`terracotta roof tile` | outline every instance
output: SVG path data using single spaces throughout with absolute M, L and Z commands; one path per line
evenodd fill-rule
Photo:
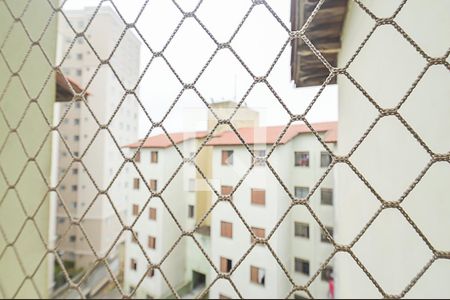
M 274 144 L 279 138 L 285 126 L 275 126 L 271 127 L 241 128 L 238 131 L 240 135 L 246 143 L 250 145 L 255 144 Z M 207 145 L 213 146 L 238 145 L 242 144 L 240 140 L 234 132 L 230 130 L 221 133 L 211 139 Z M 312 123 L 313 128 L 320 133 L 325 133 L 324 142 L 328 142 L 335 143 L 337 140 L 337 122 Z M 153 136 L 151 136 L 142 144 L 142 148 L 166 148 L 173 145 L 165 133 Z M 177 144 L 192 139 L 198 139 L 206 137 L 209 133 L 206 131 L 199 131 L 197 132 L 185 132 L 171 133 L 170 136 L 176 145 Z M 284 144 L 288 142 L 298 135 L 304 133 L 309 133 L 310 131 L 308 127 L 303 124 L 290 126 L 280 141 L 280 144 Z M 141 145 L 142 140 L 126 146 L 128 148 L 137 148 Z
M 146 141 L 143 143 L 142 148 L 166 148 L 172 146 L 172 142 L 165 133 L 161 134 L 148 137 Z M 197 132 L 185 132 L 171 133 L 170 136 L 174 143 L 176 144 L 192 139 L 197 139 L 206 137 L 208 133 L 207 131 L 199 131 Z M 137 142 L 126 146 L 128 148 L 137 148 L 142 144 L 142 140 Z
M 272 127 L 242 128 L 237 130 L 239 134 L 246 143 L 250 145 L 255 144 L 274 144 L 279 138 L 285 127 L 286 126 L 274 126 Z M 325 133 L 324 142 L 337 142 L 337 122 L 327 122 L 325 123 L 319 123 L 311 124 L 314 129 L 320 133 Z M 208 145 L 224 146 L 227 145 L 240 145 L 243 143 L 233 131 L 227 131 L 218 136 L 213 138 L 209 141 Z M 304 133 L 308 133 L 311 131 L 305 124 L 291 125 L 281 139 L 279 144 L 284 144 L 288 142 L 298 135 Z

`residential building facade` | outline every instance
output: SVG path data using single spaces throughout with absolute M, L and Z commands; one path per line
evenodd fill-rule
M 250 152 L 243 146 L 233 131 L 223 130 L 210 139 L 207 145 L 211 158 L 208 163 L 212 173 L 207 181 L 198 179 L 195 166 L 186 164 L 173 176 L 182 160 L 178 150 L 186 156 L 195 152 L 204 141 L 207 132 L 170 134 L 171 138 L 176 144 L 176 149 L 166 135 L 158 135 L 128 146 L 133 154 L 139 149 L 137 165 L 144 179 L 137 172 L 132 180 L 134 187 L 130 211 L 134 211 L 130 223 L 136 221 L 133 230 L 138 235 L 139 244 L 131 234 L 127 240 L 127 250 L 125 268 L 125 290 L 131 293 L 144 277 L 135 294 L 136 297 L 169 297 L 172 293 L 162 276 L 156 269 L 153 273 L 147 258 L 155 265 L 164 259 L 160 267 L 168 282 L 182 295 L 198 296 L 218 275 L 204 254 L 208 255 L 217 270 L 224 274 L 228 273 L 252 245 L 254 238 L 264 239 L 276 228 L 268 243 L 290 275 L 299 284 L 304 284 L 317 272 L 333 250 L 332 245 L 312 216 L 305 207 L 297 205 L 289 209 L 293 200 L 307 199 L 314 214 L 318 214 L 332 237 L 334 224 L 333 205 L 333 172 L 327 172 L 330 160 L 327 152 L 305 125 L 294 125 L 286 134 L 270 157 L 269 162 L 284 183 L 287 193 L 269 168 L 259 161 L 233 193 L 231 202 L 220 201 L 213 189 L 220 195 L 227 195 L 233 190 L 252 163 Z M 292 288 L 283 270 L 266 245 L 257 244 L 230 277 L 244 297 L 276 298 L 288 296 Z M 283 126 L 277 127 L 263 127 L 239 128 L 238 132 L 257 156 L 265 156 L 282 132 Z M 335 148 L 336 134 L 336 123 L 313 124 L 326 145 L 331 149 Z M 228 281 L 220 279 L 211 286 L 207 294 L 211 298 L 237 297 Z M 310 286 L 311 292 L 319 297 L 328 297 L 328 276 L 319 275 Z M 207 189 L 211 192 L 212 200 L 207 214 L 198 215 L 197 203 L 199 193 Z M 182 233 L 178 226 L 190 233 L 194 228 L 193 238 L 186 236 L 177 242 Z M 256 236 L 252 236 L 240 219 L 237 212 L 244 218 Z M 315 184 L 323 175 L 323 182 L 314 190 Z M 150 189 L 156 189 L 157 195 L 152 199 Z M 197 166 L 202 170 L 203 164 L 197 160 Z
M 335 263 L 336 298 L 375 298 L 380 297 L 449 298 L 450 288 L 444 281 L 450 275 L 448 260 L 449 240 L 444 228 L 449 228 L 448 179 L 450 175 L 448 152 L 450 148 L 448 136 L 450 125 L 448 116 L 450 91 L 448 67 L 449 21 L 446 13 L 450 8 L 449 1 L 410 1 L 403 3 L 392 1 L 364 1 L 363 6 L 355 1 L 329 1 L 313 19 L 307 33 L 309 39 L 334 67 L 344 68 L 347 73 L 338 73 L 330 83 L 337 82 L 339 91 L 339 138 L 336 150 L 337 155 L 349 158 L 353 168 L 346 164 L 338 164 L 335 168 L 335 239 L 339 245 L 350 245 L 353 256 L 346 252 L 336 253 Z M 321 85 L 330 72 L 318 62 L 316 69 L 308 69 L 313 52 L 299 38 L 293 47 L 292 78 L 298 87 Z M 293 28 L 299 30 L 311 14 L 316 1 L 292 0 Z
M 314 192 L 315 185 L 325 173 L 331 160 L 325 149 L 305 125 L 293 125 L 287 131 L 268 159 L 269 167 L 259 160 L 246 176 L 253 159 L 247 148 L 243 146 L 234 132 L 228 131 L 213 139 L 210 143 L 213 147 L 213 178 L 216 190 L 226 196 L 233 191 L 231 198 L 233 206 L 225 201 L 219 202 L 212 212 L 211 237 L 211 255 L 213 261 L 223 274 L 229 272 L 250 249 L 251 251 L 232 274 L 231 279 L 243 297 L 266 298 L 279 298 L 288 296 L 292 288 L 284 272 L 283 267 L 297 284 L 305 285 L 332 253 L 333 247 L 330 240 L 323 235 L 321 228 L 307 209 L 301 205 L 290 207 L 293 200 L 307 200 L 311 209 L 320 219 L 333 237 L 334 220 L 333 197 L 333 171 L 329 172 Z M 243 128 L 237 131 L 256 156 L 265 157 L 281 135 L 284 127 L 271 127 Z M 336 134 L 336 123 L 323 123 L 313 125 L 331 151 L 335 148 Z M 329 274 L 317 277 L 308 289 L 315 297 L 328 298 Z M 211 289 L 209 294 L 211 298 L 238 297 L 228 282 L 220 279 Z M 254 237 L 264 239 L 270 236 L 268 243 L 270 247 L 258 244 L 251 248 Z M 253 231 L 255 237 L 251 236 L 247 226 Z M 280 259 L 280 266 L 272 252 Z M 331 264 L 325 272 L 332 272 Z
M 115 46 L 125 26 L 115 11 L 107 6 L 102 6 L 91 21 L 95 8 L 64 12 L 71 24 L 77 32 L 84 32 L 84 37 L 76 37 L 71 27 L 64 18 L 60 18 L 59 31 L 59 50 L 58 57 L 63 74 L 68 78 L 72 78 L 89 91 L 89 96 L 76 101 L 57 105 L 56 110 L 60 121 L 58 147 L 58 162 L 59 194 L 57 214 L 57 224 L 58 250 L 63 260 L 75 262 L 76 268 L 85 268 L 95 261 L 94 249 L 96 256 L 118 257 L 118 247 L 113 247 L 114 242 L 122 228 L 117 215 L 124 219 L 129 188 L 125 179 L 129 166 L 122 167 L 124 160 L 120 147 L 136 140 L 138 132 L 138 89 L 134 90 L 134 94 L 126 93 L 124 87 L 132 89 L 140 74 L 140 42 L 130 30 L 125 33 L 119 46 Z M 70 223 L 69 214 L 74 222 L 82 218 L 81 225 L 83 229 Z M 101 64 L 99 60 L 111 57 L 110 64 Z M 101 125 L 108 125 L 108 130 L 101 129 Z M 111 200 L 117 210 L 112 209 Z

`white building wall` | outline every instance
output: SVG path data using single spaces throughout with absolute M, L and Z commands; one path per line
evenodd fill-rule
M 410 281 L 433 256 L 412 227 L 399 212 L 393 209 L 384 210 L 352 249 L 387 294 L 399 295 Z M 380 121 L 351 158 L 352 162 L 385 201 L 397 201 L 431 158 L 395 117 L 386 117 Z M 394 108 L 426 65 L 425 59 L 389 25 L 378 28 L 351 66 L 349 72 L 383 108 Z M 448 135 L 450 124 L 448 116 L 450 109 L 449 71 L 442 65 L 435 65 L 429 69 L 398 112 L 408 121 L 435 153 L 448 153 L 450 146 Z M 448 251 L 450 244 L 448 237 L 450 203 L 448 186 L 449 166 L 445 163 L 435 163 L 423 179 L 404 200 L 402 206 L 436 249 Z M 447 13 L 450 9 L 450 1 L 408 1 L 395 20 L 427 54 L 433 57 L 441 57 L 448 51 L 450 22 Z M 336 238 L 348 244 L 373 215 L 380 204 L 367 188 L 352 173 L 348 168 L 340 168 L 336 174 Z M 339 153 L 345 155 L 378 114 L 365 97 L 346 79 L 342 77 L 338 79 L 339 91 Z M 336 290 L 338 298 L 361 297 L 381 297 L 379 292 L 348 255 L 339 255 L 336 262 Z M 342 34 L 342 49 L 339 56 L 340 66 L 344 65 L 373 25 L 373 21 L 351 1 Z M 450 287 L 445 281 L 450 275 L 448 264 L 443 260 L 437 260 L 408 293 L 406 297 L 450 297 Z M 398 3 L 372 0 L 365 3 L 377 16 L 386 17 L 392 15 Z
M 297 284 L 305 284 L 332 252 L 332 245 L 320 241 L 320 229 L 310 214 L 303 207 L 294 207 L 286 217 L 269 241 L 270 244 Z M 267 167 L 256 166 L 233 195 L 233 202 L 249 225 L 265 229 L 267 236 L 282 217 L 290 204 L 290 198 Z M 287 144 L 278 146 L 269 159 L 269 161 L 291 193 L 294 194 L 294 186 L 305 186 L 311 189 L 326 170 L 320 167 L 320 154 L 324 149 L 312 134 L 305 134 L 295 138 Z M 231 277 L 243 297 L 266 298 L 275 298 L 286 297 L 292 288 L 286 276 L 266 247 L 257 245 Z M 214 263 L 220 268 L 220 256 L 232 259 L 234 264 L 241 258 L 250 246 L 250 234 L 229 204 L 221 202 L 213 211 L 211 227 L 211 254 Z M 251 156 L 243 146 L 233 147 L 218 147 L 214 148 L 213 163 L 213 179 L 217 182 L 215 188 L 220 192 L 220 185 L 235 186 L 251 164 Z M 325 226 L 334 226 L 333 206 L 327 207 L 320 204 L 320 187 L 333 188 L 333 172 L 331 172 L 310 199 L 311 206 Z M 210 297 L 216 299 L 220 294 L 231 297 L 237 297 L 226 281 L 220 280 L 210 289 Z M 321 281 L 320 274 L 308 289 L 315 297 L 328 298 L 328 282 Z M 250 265 L 266 269 L 265 287 L 250 282 Z M 294 237 L 294 221 L 306 222 L 310 224 L 310 239 Z M 251 188 L 261 188 L 266 190 L 266 206 L 251 205 Z M 308 151 L 310 155 L 310 167 L 294 167 L 294 151 Z M 294 257 L 306 258 L 310 263 L 310 277 L 295 272 Z M 220 236 L 220 221 L 233 222 L 233 240 Z M 221 166 L 221 150 L 234 150 L 234 166 Z M 328 145 L 334 150 L 333 143 Z
M 73 213 L 73 217 L 80 218 L 95 198 L 94 203 L 84 217 L 82 224 L 98 255 L 103 257 L 110 248 L 122 228 L 109 201 L 113 202 L 121 216 L 125 216 L 126 202 L 130 187 L 125 182 L 128 165 L 118 174 L 119 169 L 123 162 L 123 157 L 117 148 L 135 141 L 138 133 L 138 105 L 133 95 L 125 95 L 125 91 L 109 66 L 105 65 L 99 66 L 99 61 L 94 52 L 94 49 L 102 59 L 108 58 L 124 27 L 123 23 L 115 12 L 107 6 L 102 6 L 86 32 L 86 37 L 93 47 L 93 51 L 86 40 L 76 41 L 61 68 L 66 76 L 73 79 L 89 92 L 88 102 L 89 108 L 83 104 L 77 109 L 74 104 L 71 111 L 78 112 L 80 123 L 77 129 L 80 140 L 75 150 L 81 155 L 86 151 L 83 157 L 83 163 L 87 166 L 89 174 L 78 164 L 79 175 L 68 174 L 78 187 L 77 195 L 71 196 L 77 203 L 77 207 Z M 131 32 L 127 32 L 121 44 L 128 47 L 120 46 L 112 57 L 111 64 L 122 81 L 130 88 L 131 82 L 135 82 L 140 74 L 140 42 Z M 77 258 L 77 264 L 84 266 L 91 264 L 94 258 L 90 249 L 84 238 L 79 230 L 73 232 L 77 239 L 75 243 L 64 243 L 63 249 L 81 255 Z M 64 12 L 76 30 L 83 30 L 92 16 L 93 8 L 86 8 L 82 10 Z M 59 38 L 60 42 L 59 59 L 67 52 L 74 37 L 73 31 L 64 20 L 60 20 Z M 115 140 L 104 130 L 97 133 L 100 124 L 107 124 L 115 112 L 115 115 L 108 127 Z M 97 193 L 107 189 L 110 200 L 105 195 Z M 68 135 L 72 140 L 73 126 L 68 129 Z M 115 248 L 110 255 L 116 256 Z M 119 108 L 119 103 L 124 97 L 125 99 Z M 66 215 L 62 211 L 61 218 Z M 74 124 L 71 118 L 69 123 Z
M 162 193 L 162 199 L 152 198 L 133 229 L 138 233 L 141 244 L 153 263 L 159 263 L 171 249 L 182 233 L 167 209 L 166 204 L 183 230 L 192 230 L 194 226 L 192 220 L 188 220 L 188 204 L 195 203 L 195 192 L 188 192 L 188 186 L 189 178 L 195 178 L 195 173 L 192 166 L 186 164 L 173 178 L 168 186 Z M 190 282 L 192 275 L 192 270 L 202 271 L 206 269 L 200 258 L 196 259 L 199 251 L 193 251 L 193 243 L 189 237 L 184 237 L 171 252 L 161 265 L 161 269 L 173 288 L 178 291 Z M 148 183 L 152 179 L 157 179 L 158 192 L 166 185 L 182 161 L 181 157 L 174 147 L 167 148 L 149 148 L 141 149 L 141 161 L 136 164 Z M 146 259 L 138 245 L 131 242 L 131 234 L 126 242 L 125 281 L 125 290 L 130 292 L 130 287 L 136 286 L 149 266 Z M 167 297 L 173 294 L 159 271 L 155 271 L 155 276 L 151 278 L 146 277 L 135 295 L 140 298 L 149 295 L 156 298 Z M 151 194 L 141 180 L 140 189 L 131 191 L 130 197 L 128 223 L 131 224 L 135 218 L 131 213 L 133 204 L 138 204 L 141 211 Z M 198 146 L 195 140 L 190 140 L 177 145 L 185 156 L 194 151 Z M 156 249 L 148 249 L 147 237 L 151 235 L 156 238 Z M 157 221 L 149 219 L 149 207 L 157 208 Z M 158 151 L 158 163 L 150 163 L 151 151 Z M 136 259 L 139 270 L 135 271 L 130 268 L 131 259 Z M 133 178 L 138 176 L 135 171 L 129 178 L 131 186 Z M 203 247 L 208 248 L 208 243 L 204 243 Z M 189 249 L 185 246 L 189 244 Z

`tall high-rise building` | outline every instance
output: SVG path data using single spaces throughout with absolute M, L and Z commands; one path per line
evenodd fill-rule
M 111 7 L 103 5 L 97 12 L 94 8 L 86 8 L 81 10 L 63 11 L 67 18 L 59 18 L 58 42 L 59 46 L 58 60 L 63 74 L 79 83 L 87 92 L 85 96 L 65 104 L 57 104 L 55 110 L 60 121 L 57 157 L 58 163 L 57 169 L 59 182 L 58 189 L 59 197 L 57 212 L 57 248 L 63 260 L 73 262 L 76 268 L 87 267 L 95 261 L 95 256 L 112 258 L 118 255 L 116 239 L 122 241 L 120 234 L 122 227 L 119 217 L 125 218 L 128 185 L 123 179 L 129 167 L 124 162 L 120 147 L 136 140 L 138 133 L 138 92 L 136 88 L 140 70 L 140 40 L 129 30 L 125 31 L 125 24 Z M 73 30 L 84 35 L 77 35 Z

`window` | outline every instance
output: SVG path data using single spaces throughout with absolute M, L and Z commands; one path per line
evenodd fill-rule
M 67 188 L 65 187 L 67 186 L 63 185 L 59 188 L 63 191 Z
M 256 159 L 257 158 L 264 158 L 266 155 L 266 150 L 254 150 L 253 153 Z M 256 163 L 255 166 L 264 166 L 265 164 L 264 162 L 260 161 Z
M 140 183 L 140 182 L 139 178 L 134 178 L 133 181 L 133 188 L 135 189 L 139 189 Z
M 150 190 L 154 192 L 157 190 L 157 180 L 153 179 L 151 179 L 149 183 L 150 187 Z
M 331 163 L 332 159 L 329 153 L 327 152 L 321 152 L 321 159 L 320 166 L 323 168 L 328 167 Z
M 233 188 L 232 186 L 221 186 L 221 194 L 222 196 L 226 196 L 231 195 Z
M 149 219 L 152 220 L 156 220 L 157 218 L 157 212 L 156 208 L 149 208 Z
M 148 270 L 147 275 L 147 276 L 151 278 L 152 276 L 153 278 L 155 273 L 153 268 L 152 268 Z
M 132 270 L 137 270 L 137 261 L 135 259 L 131 259 L 130 266 Z
M 79 156 L 79 152 L 77 151 L 74 152 L 74 157 L 78 157 Z
M 72 191 L 77 191 L 78 190 L 78 186 L 76 185 L 72 185 Z
M 309 267 L 310 268 L 309 262 L 310 261 L 299 258 L 295 258 L 295 272 L 301 273 L 307 275 L 311 274 L 310 273 Z
M 329 188 L 322 188 L 321 191 L 321 204 L 324 205 L 333 205 L 333 190 Z
M 263 189 L 252 188 L 251 191 L 251 202 L 252 204 L 261 205 L 265 205 L 265 190 Z
M 72 243 L 76 241 L 76 236 L 75 235 L 71 235 L 69 238 L 69 241 L 72 242 Z
M 326 234 L 323 230 L 321 233 L 321 242 L 330 243 L 331 243 L 329 239 L 328 239 Z M 332 238 L 333 236 L 333 228 L 331 227 L 326 227 L 326 229 L 330 235 Z
M 221 235 L 222 237 L 231 238 L 233 237 L 233 230 L 232 223 L 223 221 L 221 221 Z
M 133 216 L 137 216 L 139 213 L 139 205 L 135 204 L 133 204 L 132 210 Z
M 61 224 L 65 223 L 65 218 L 61 217 L 58 218 L 58 223 Z
M 158 163 L 158 151 L 151 151 L 151 163 Z
M 222 150 L 221 164 L 224 165 L 233 165 L 233 150 Z
M 302 199 L 307 197 L 309 193 L 309 187 L 302 187 L 296 186 L 295 189 L 295 197 L 301 199 Z
M 264 239 L 265 237 L 265 229 L 255 227 L 251 227 L 252 232 L 254 233 L 257 238 L 261 238 Z M 255 239 L 254 239 L 252 235 L 251 238 L 251 243 L 253 243 Z
M 326 267 L 321 273 L 321 280 L 323 281 L 327 281 L 327 282 L 332 278 L 333 268 L 331 267 Z
M 309 167 L 309 152 L 295 152 L 295 166 Z
M 219 299 L 231 299 L 233 298 L 223 295 L 224 294 L 219 294 Z
M 80 123 L 80 119 L 76 118 L 75 120 L 74 118 L 74 123 L 75 125 L 79 125 Z
M 298 294 L 294 294 L 294 299 L 310 299 L 308 298 L 307 298 L 304 296 Z
M 81 109 L 81 105 L 80 102 L 78 102 L 75 104 L 75 108 L 79 109 L 80 107 Z
M 78 170 L 79 169 L 76 168 L 72 169 L 72 173 L 73 175 L 77 175 L 78 174 Z
M 83 44 L 83 38 L 78 38 L 77 41 L 78 44 Z
M 136 162 L 140 162 L 141 156 L 141 152 L 139 151 L 138 150 L 135 154 L 134 161 Z
M 156 249 L 156 238 L 151 236 L 149 236 L 148 239 L 148 248 L 152 249 Z
M 75 201 L 72 202 L 72 206 L 75 210 L 77 207 L 77 202 Z
M 78 76 L 82 76 L 82 70 L 81 69 L 77 69 L 76 71 L 76 75 Z
M 77 59 L 80 60 L 84 59 L 83 58 L 83 54 L 82 53 L 78 53 L 77 55 Z
M 188 217 L 190 218 L 194 218 L 194 214 L 195 214 L 194 210 L 194 208 L 195 210 L 194 205 L 188 205 Z
M 309 224 L 300 222 L 294 222 L 294 226 L 295 236 L 297 237 L 301 237 L 309 239 Z
M 250 266 L 250 280 L 253 284 L 254 283 L 265 286 L 265 271 L 264 269 L 253 266 Z
M 231 271 L 232 267 L 232 260 L 227 258 L 221 257 L 220 258 L 220 272 L 225 273 L 227 273 Z

